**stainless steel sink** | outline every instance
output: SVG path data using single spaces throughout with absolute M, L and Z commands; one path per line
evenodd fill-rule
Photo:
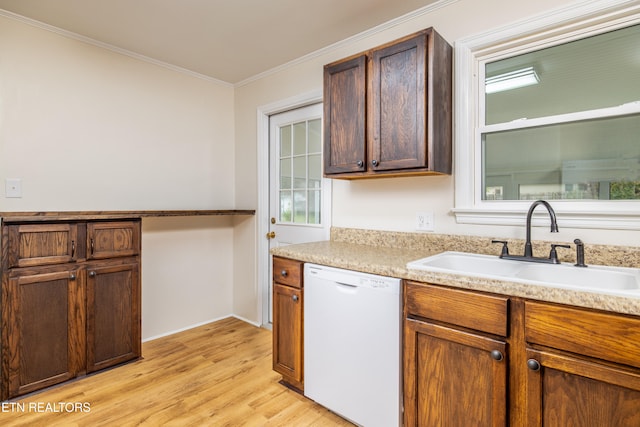
M 509 281 L 537 285 L 543 285 L 552 287 L 605 293 L 609 294 L 640 297 L 640 269 L 591 265 L 587 267 L 576 267 L 571 264 L 539 264 L 523 261 L 505 260 L 495 256 L 458 252 L 446 252 L 436 255 L 407 263 L 407 269 L 445 273 Z

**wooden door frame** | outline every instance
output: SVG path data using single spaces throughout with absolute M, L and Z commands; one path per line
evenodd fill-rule
M 268 291 L 271 281 L 269 277 L 269 243 L 265 236 L 269 229 L 269 117 L 275 114 L 321 102 L 323 98 L 322 87 L 315 90 L 258 107 L 257 112 L 257 149 L 258 161 L 257 170 L 258 204 L 256 215 L 257 265 L 258 309 L 261 326 L 270 328 L 268 317 Z

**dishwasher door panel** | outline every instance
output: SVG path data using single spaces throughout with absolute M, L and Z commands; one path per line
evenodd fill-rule
M 400 410 L 401 389 L 400 376 L 400 331 L 401 325 L 399 280 L 345 271 L 342 276 L 339 270 L 331 269 L 331 274 L 325 277 L 321 274 L 307 274 L 307 269 L 317 267 L 305 265 L 304 335 L 305 385 L 305 395 L 331 410 L 356 423 L 367 427 L 399 425 L 401 415 Z

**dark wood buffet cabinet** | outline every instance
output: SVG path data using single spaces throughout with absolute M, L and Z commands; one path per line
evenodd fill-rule
M 1 358 L 1 380 L 0 398 L 4 400 L 34 391 L 108 367 L 139 358 L 141 354 L 141 306 L 140 283 L 141 219 L 137 218 L 110 220 L 73 220 L 3 221 L 2 229 Z

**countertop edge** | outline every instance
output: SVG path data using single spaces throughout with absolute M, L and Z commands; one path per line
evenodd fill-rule
M 578 290 L 561 289 L 550 286 L 534 285 L 462 275 L 412 270 L 406 268 L 406 262 L 437 254 L 440 250 L 426 251 L 419 251 L 407 249 L 378 247 L 348 243 L 328 241 L 278 247 L 271 250 L 272 255 L 338 268 L 343 268 L 362 272 L 439 285 L 541 301 L 564 304 L 579 307 L 623 314 L 640 316 L 640 298 L 622 296 Z

